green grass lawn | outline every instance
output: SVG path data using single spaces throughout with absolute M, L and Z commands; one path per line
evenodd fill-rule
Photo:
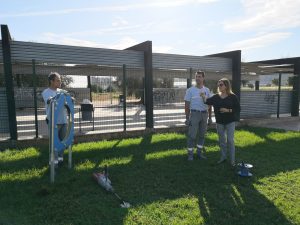
M 236 155 L 237 161 L 245 161 L 254 165 L 252 178 L 242 178 L 237 176 L 235 170 L 230 167 L 229 162 L 219 165 L 215 164 L 219 158 L 219 151 L 216 132 L 209 130 L 206 141 L 208 160 L 195 160 L 188 163 L 186 155 L 186 139 L 184 135 L 175 133 L 150 135 L 139 138 L 79 144 L 73 147 L 73 155 L 74 167 L 71 171 L 67 169 L 67 161 L 58 169 L 55 184 L 49 183 L 48 151 L 47 146 L 0 152 L 0 225 L 23 225 L 62 224 L 67 225 L 110 224 L 187 224 L 191 225 L 198 224 L 258 225 L 262 224 L 269 225 L 300 224 L 300 133 L 260 128 L 243 128 L 236 131 Z M 108 164 L 110 177 L 117 193 L 133 206 L 128 209 L 120 208 L 118 200 L 111 194 L 104 191 L 92 178 L 92 172 L 99 171 Z

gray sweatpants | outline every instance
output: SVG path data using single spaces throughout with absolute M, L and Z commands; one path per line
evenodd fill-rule
M 197 146 L 201 148 L 204 146 L 205 134 L 206 134 L 207 126 L 208 113 L 206 112 L 195 111 L 191 111 L 189 125 L 188 131 L 187 146 L 190 152 L 194 145 L 198 132 L 199 139 L 198 140 Z

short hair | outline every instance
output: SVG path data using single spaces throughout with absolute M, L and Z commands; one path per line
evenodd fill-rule
M 53 81 L 55 78 L 56 77 L 60 77 L 60 74 L 56 72 L 50 72 L 50 74 L 48 76 L 48 81 L 50 84 L 51 80 Z
M 204 71 L 198 70 L 195 74 L 195 76 L 199 74 L 201 74 L 204 79 L 205 76 L 205 72 Z

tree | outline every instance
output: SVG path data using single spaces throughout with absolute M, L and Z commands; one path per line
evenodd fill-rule
M 242 85 L 244 88 L 247 84 L 248 83 L 250 82 L 247 80 L 241 80 Z
M 61 75 L 61 87 L 64 88 L 69 87 L 70 84 L 74 82 L 73 77 L 66 75 Z
M 294 81 L 294 77 L 292 76 L 290 77 L 288 77 L 288 86 L 293 86 Z
M 144 104 L 144 83 L 142 78 L 138 77 L 129 76 L 126 81 L 127 91 L 127 95 L 130 96 L 135 96 L 136 99 L 140 99 L 140 103 Z
M 248 87 L 252 89 L 254 88 L 254 85 L 252 83 L 248 83 Z
M 279 84 L 279 79 L 276 78 L 272 80 L 272 84 L 274 84 L 276 86 L 280 85 Z
M 102 87 L 96 84 L 92 84 L 91 87 L 91 91 L 95 93 L 102 93 L 103 91 Z

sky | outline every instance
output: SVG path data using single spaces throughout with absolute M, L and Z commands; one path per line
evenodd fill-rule
M 123 49 L 148 40 L 152 41 L 153 52 L 201 56 L 235 50 L 242 50 L 242 61 L 246 62 L 300 56 L 300 0 L 160 0 L 121 1 L 115 0 L 107 1 L 67 0 L 53 1 L 29 0 L 23 1 L 19 0 L 0 0 L 0 24 L 8 25 L 13 40 L 69 45 L 117 49 Z

